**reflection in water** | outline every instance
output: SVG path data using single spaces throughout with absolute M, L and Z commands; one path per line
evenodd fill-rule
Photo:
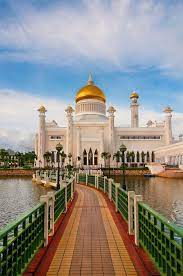
M 21 214 L 26 211 L 29 210 L 36 205 L 39 201 L 40 196 L 47 193 L 48 189 L 46 189 L 39 185 L 33 184 L 30 177 L 15 177 L 13 178 L 6 178 L 0 179 L 0 227 L 1 227 L 7 224 L 8 222 L 13 221 Z
M 133 190 L 136 194 L 140 194 L 143 196 L 143 200 L 150 206 L 173 222 L 183 227 L 183 179 L 172 179 L 157 177 L 148 178 L 141 176 L 126 176 L 126 180 L 127 190 Z M 120 176 L 115 177 L 116 182 L 122 183 L 122 180 Z

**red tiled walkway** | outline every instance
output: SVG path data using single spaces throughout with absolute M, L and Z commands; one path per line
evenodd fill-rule
M 63 235 L 60 241 L 54 257 L 48 271 L 47 275 L 84 275 L 88 276 L 93 275 L 137 275 L 133 264 L 113 219 L 109 209 L 102 195 L 97 191 L 85 186 L 77 185 L 78 199 Z

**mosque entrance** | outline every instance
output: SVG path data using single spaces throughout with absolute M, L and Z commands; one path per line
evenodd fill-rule
M 97 166 L 98 164 L 98 151 L 99 150 L 95 149 L 94 153 L 90 147 L 90 149 L 88 153 L 86 150 L 87 149 L 84 149 L 83 154 L 83 165 L 85 166 L 89 165 L 87 166 L 93 166 L 93 165 Z

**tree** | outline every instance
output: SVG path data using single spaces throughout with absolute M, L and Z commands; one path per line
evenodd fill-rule
M 118 168 L 118 164 L 120 161 L 121 154 L 120 151 L 117 151 L 117 152 L 113 154 L 113 161 L 115 159 L 117 164 L 117 168 Z
M 138 162 L 140 162 L 140 155 L 139 151 L 137 151 L 136 156 L 137 163 Z
M 108 157 L 108 152 L 102 152 L 101 154 L 101 158 L 104 159 L 104 167 L 106 167 L 106 161 Z
M 130 154 L 131 158 L 131 162 L 135 162 L 135 154 L 133 150 Z
M 145 161 L 145 154 L 142 150 L 141 154 L 141 158 L 143 164 Z
M 147 162 L 150 162 L 150 155 L 148 150 L 146 155 L 147 157 Z

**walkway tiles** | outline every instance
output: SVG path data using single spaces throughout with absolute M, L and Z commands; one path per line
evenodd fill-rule
M 65 276 L 68 275 L 80 275 L 84 276 L 99 275 L 128 275 L 130 276 L 137 275 L 136 271 L 123 242 L 103 196 L 97 191 L 89 187 L 77 185 L 78 197 L 77 201 L 72 213 L 65 231 L 60 241 L 54 257 L 47 273 L 48 276 L 59 275 Z

